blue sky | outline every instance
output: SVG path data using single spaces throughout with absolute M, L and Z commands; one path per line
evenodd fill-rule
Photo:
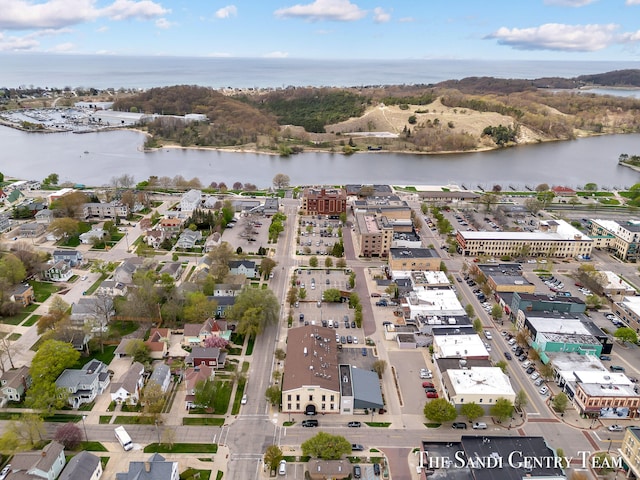
M 273 57 L 339 59 L 391 59 L 395 58 L 509 60 L 640 60 L 640 0 L 454 0 L 446 2 L 435 0 L 99 0 L 0 0 L 0 52 L 38 52 L 92 54 L 242 57 Z

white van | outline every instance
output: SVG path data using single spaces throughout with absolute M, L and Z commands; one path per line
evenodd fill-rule
M 283 476 L 286 475 L 286 469 L 287 463 L 284 459 L 280 461 L 278 470 L 278 474 Z
M 476 429 L 483 430 L 487 429 L 487 424 L 483 422 L 478 422 L 473 425 L 473 429 Z

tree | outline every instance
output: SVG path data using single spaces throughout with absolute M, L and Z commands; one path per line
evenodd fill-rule
M 338 258 L 336 262 L 336 267 L 339 268 L 345 268 L 347 264 L 346 259 L 342 258 Z M 334 246 L 335 248 L 335 243 Z
M 141 339 L 131 339 L 127 344 L 125 349 L 125 353 L 132 358 L 134 362 L 139 362 L 143 364 L 149 364 L 151 359 L 149 348 L 147 344 Z
M 379 378 L 381 379 L 386 369 L 386 365 L 387 365 L 385 360 L 375 360 L 372 366 L 373 371 L 377 373 Z
M 338 435 L 334 435 L 324 432 L 320 432 L 301 444 L 303 455 L 319 458 L 326 460 L 336 460 L 347 454 L 351 453 L 351 443 L 343 437 Z
M 514 407 L 519 410 L 522 410 L 528 403 L 528 397 L 526 392 L 524 389 L 520 389 L 516 395 L 514 402 Z
M 469 402 L 471 403 L 466 403 L 461 406 L 460 413 L 461 415 L 466 417 L 470 423 L 484 415 L 484 411 L 483 407 L 474 402 Z
M 298 288 L 294 286 L 288 290 L 287 295 L 287 303 L 291 306 L 293 306 L 298 299 Z
M 277 324 L 279 316 L 279 301 L 270 289 L 265 289 L 245 288 L 236 298 L 235 304 L 228 311 L 226 317 L 237 322 L 237 332 L 243 335 L 254 336 L 259 335 L 267 325 Z
M 486 193 L 482 195 L 478 201 L 485 206 L 485 210 L 488 212 L 491 211 L 492 206 L 496 204 L 498 202 L 498 198 L 496 194 L 491 192 L 492 193 Z
M 264 258 L 263 258 L 260 265 L 260 269 L 265 278 L 268 278 L 277 264 L 273 259 L 266 257 Z
M 583 188 L 585 191 L 589 191 L 594 192 L 592 191 L 597 191 L 598 187 L 596 183 L 586 183 Z
M 544 380 L 549 380 L 553 377 L 554 373 L 553 366 L 549 363 L 540 366 L 539 371 L 539 372 L 541 376 Z
M 42 183 L 46 186 L 53 185 L 57 185 L 59 181 L 59 175 L 56 173 L 51 173 L 51 174 L 44 178 Z
M 457 413 L 455 406 L 450 403 L 449 401 L 443 398 L 436 398 L 426 403 L 423 412 L 426 418 L 436 423 L 443 423 L 455 420 Z
M 543 208 L 543 204 L 542 203 L 539 199 L 535 198 L 528 198 L 524 200 L 524 206 L 531 214 L 535 215 Z
M 331 268 L 333 265 L 333 261 L 331 257 L 327 256 L 325 259 L 325 267 L 327 268 Z
M 210 299 L 202 292 L 197 291 L 187 294 L 186 303 L 183 314 L 184 318 L 187 322 L 196 323 L 202 322 L 207 319 L 215 316 L 217 309 L 217 301 Z
M 281 397 L 281 393 L 280 389 L 276 385 L 268 386 L 265 392 L 265 396 L 267 400 L 271 405 L 275 406 L 280 404 Z
M 603 300 L 600 296 L 593 294 L 586 296 L 585 301 L 587 308 L 591 309 L 596 310 L 601 308 L 603 304 Z
M 495 403 L 490 409 L 490 414 L 498 419 L 499 423 L 500 422 L 504 421 L 512 416 L 514 407 L 513 403 L 507 399 L 503 398 L 498 398 Z
M 72 218 L 68 217 L 64 217 L 55 219 L 49 224 L 48 229 L 54 236 L 61 238 L 67 238 L 72 237 L 78 234 L 79 230 L 79 222 Z
M 318 265 L 318 258 L 315 256 L 311 256 L 309 260 L 309 266 L 313 268 L 316 268 Z
M 221 336 L 211 335 L 204 340 L 203 345 L 209 348 L 217 348 L 221 350 L 225 350 L 230 342 Z
M 491 315 L 495 320 L 499 320 L 502 318 L 503 314 L 503 310 L 501 306 L 497 304 L 494 304 L 491 310 Z
M 81 430 L 76 424 L 69 422 L 57 428 L 54 435 L 54 440 L 60 443 L 68 450 L 75 450 L 79 446 L 83 439 L 83 435 Z
M 289 186 L 290 182 L 290 177 L 285 174 L 279 173 L 274 176 L 273 181 L 273 185 L 277 190 L 283 189 Z
M 474 318 L 475 316 L 475 312 L 473 307 L 471 304 L 467 304 L 465 307 L 465 311 L 468 317 L 470 318 Z
M 542 184 L 537 185 L 535 189 L 537 193 L 538 192 L 544 192 L 549 190 L 549 185 L 545 183 L 540 183 Z
M 636 332 L 632 329 L 628 327 L 622 327 L 615 330 L 614 337 L 621 341 L 623 345 L 626 343 L 634 343 L 634 344 L 638 342 L 638 336 Z
M 150 380 L 141 392 L 141 402 L 144 406 L 144 414 L 149 416 L 157 421 L 162 411 L 165 404 L 165 393 L 163 392 L 161 387 L 157 382 Z
M 568 399 L 567 395 L 563 392 L 562 392 L 557 395 L 555 395 L 552 401 L 552 405 L 555 410 L 560 413 L 564 413 L 565 412 L 568 405 Z
M 283 453 L 281 449 L 276 445 L 270 445 L 265 449 L 264 459 L 264 463 L 268 466 L 271 471 L 275 470 L 278 466 L 283 457 Z
M 477 319 L 474 319 L 473 324 L 474 331 L 477 333 L 481 333 L 483 329 L 483 325 L 481 320 L 479 318 L 475 318 Z
M 233 259 L 234 255 L 233 249 L 230 244 L 226 242 L 222 242 L 219 246 L 215 247 L 209 252 L 208 256 L 211 262 L 210 272 L 217 283 L 222 283 L 229 272 L 229 261 Z
M 550 191 L 546 191 L 538 193 L 536 197 L 542 204 L 543 209 L 550 205 L 553 200 L 555 196 L 554 192 L 549 190 Z
M 506 375 L 507 369 L 507 365 L 506 361 L 502 360 L 500 360 L 494 365 L 497 367 L 501 369 L 503 373 L 505 373 Z
M 326 290 L 325 290 L 323 294 L 323 298 L 325 302 L 333 303 L 337 303 L 341 302 L 341 293 L 339 289 L 331 288 Z
M 59 211 L 63 217 L 75 218 L 78 217 L 81 212 L 83 205 L 89 201 L 89 197 L 81 191 L 75 191 L 66 194 L 54 201 L 51 206 L 51 210 Z
M 355 272 L 351 272 L 349 276 L 348 283 L 349 288 L 352 289 L 355 287 L 356 277 L 356 276 Z
M 0 278 L 4 278 L 9 284 L 14 285 L 23 281 L 26 276 L 26 270 L 20 259 L 11 253 L 6 253 L 0 260 Z

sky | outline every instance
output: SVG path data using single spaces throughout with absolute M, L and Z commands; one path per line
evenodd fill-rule
M 313 0 L 0 0 L 0 52 L 34 52 L 76 54 L 212 57 L 339 59 L 467 59 L 492 60 L 639 61 L 640 54 L 640 0 Z

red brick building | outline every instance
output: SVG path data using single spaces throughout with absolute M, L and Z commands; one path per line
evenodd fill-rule
M 331 215 L 336 216 L 346 211 L 346 193 L 344 189 L 329 189 L 323 188 L 319 189 L 313 188 L 307 188 L 303 191 L 302 204 L 302 213 L 305 215 Z

